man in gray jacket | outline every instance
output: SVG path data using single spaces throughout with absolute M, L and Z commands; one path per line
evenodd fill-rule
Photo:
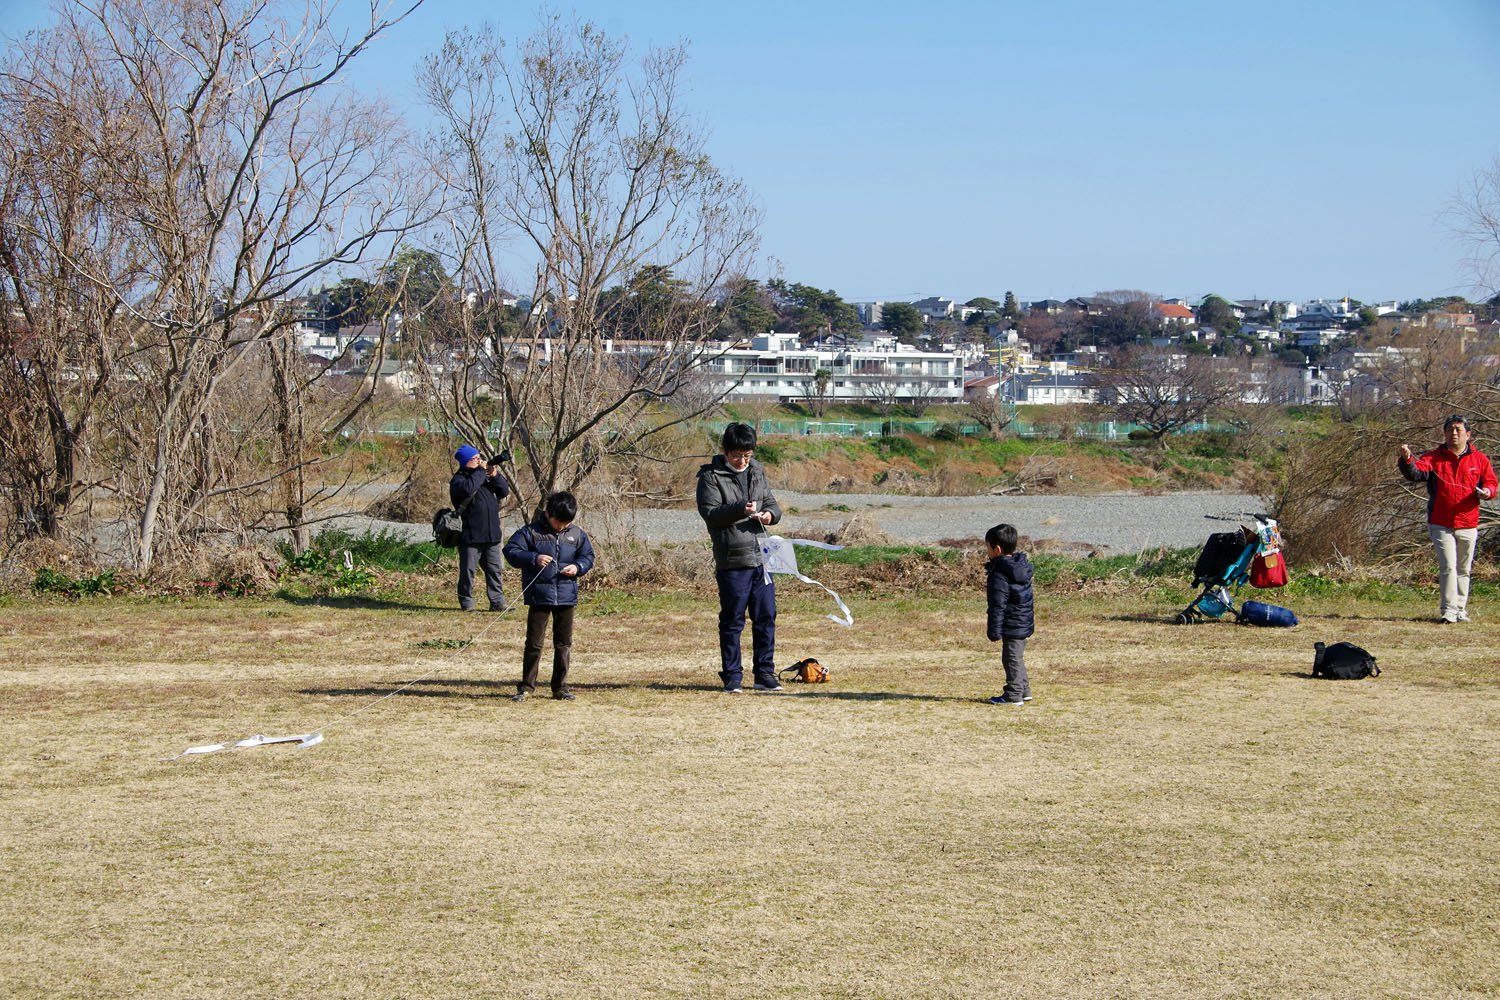
M 748 610 L 752 626 L 752 654 L 755 691 L 783 691 L 776 678 L 774 655 L 776 606 L 774 584 L 762 565 L 761 541 L 767 526 L 780 522 L 781 514 L 761 464 L 752 458 L 757 436 L 753 427 L 743 423 L 731 423 L 724 431 L 722 441 L 723 453 L 699 469 L 697 483 L 697 505 L 712 540 L 720 605 L 719 630 L 722 681 L 725 693 L 742 693 L 742 667 L 740 640 Z

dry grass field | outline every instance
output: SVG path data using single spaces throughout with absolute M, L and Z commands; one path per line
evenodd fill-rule
M 834 683 L 779 696 L 717 693 L 712 606 L 700 597 L 595 594 L 580 614 L 574 702 L 510 703 L 524 625 L 516 616 L 460 615 L 438 594 L 408 602 L 17 600 L 0 607 L 0 866 L 4 873 L 0 994 L 10 998 L 1133 997 L 1491 997 L 1500 989 L 1500 607 L 1480 605 L 1472 626 L 1431 625 L 1429 606 L 1324 599 L 1293 631 L 1164 624 L 1172 608 L 1132 591 L 1039 594 L 1039 630 L 1028 653 L 1037 700 L 1022 709 L 983 704 L 1001 686 L 997 649 L 982 640 L 982 596 L 858 598 L 852 631 L 821 620 L 827 602 L 784 586 L 780 661 L 814 653 L 834 670 Z M 1339 683 L 1310 680 L 1311 644 L 1353 639 L 1381 657 L 1380 679 Z M 327 728 L 318 747 L 271 746 L 165 761 L 187 746 Z M 422 674 L 427 679 L 335 726 L 331 722 Z M 471 650 L 435 644 L 483 630 Z

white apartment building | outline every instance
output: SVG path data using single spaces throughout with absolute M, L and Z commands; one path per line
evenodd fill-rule
M 854 402 L 878 399 L 919 400 L 937 404 L 963 401 L 963 359 L 955 352 L 924 352 L 887 338 L 877 338 L 878 347 L 853 346 L 839 349 L 803 348 L 797 335 L 771 333 L 753 338 L 748 348 L 728 348 L 708 362 L 703 369 L 719 390 L 727 390 L 729 399 L 804 400 L 817 393 L 816 382 L 819 371 L 827 371 L 826 397 L 834 401 Z

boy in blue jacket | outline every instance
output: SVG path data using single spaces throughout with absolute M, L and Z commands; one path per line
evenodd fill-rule
M 544 515 L 512 534 L 503 549 L 506 561 L 521 570 L 524 603 L 528 606 L 527 629 L 523 660 L 523 675 L 512 701 L 521 702 L 535 691 L 543 644 L 549 617 L 553 627 L 553 665 L 550 686 L 554 699 L 575 700 L 567 685 L 572 643 L 574 615 L 578 597 L 578 579 L 592 568 L 595 557 L 587 534 L 574 523 L 578 503 L 570 492 L 556 492 L 547 498 Z
M 1002 658 L 1006 679 L 1003 694 L 989 698 L 990 704 L 1019 706 L 1032 699 L 1024 659 L 1025 642 L 1034 632 L 1032 568 L 1025 554 L 1017 553 L 1018 533 L 1014 526 L 1002 523 L 990 528 L 985 537 L 989 558 L 986 566 L 988 615 L 987 636 L 989 640 L 1002 642 Z

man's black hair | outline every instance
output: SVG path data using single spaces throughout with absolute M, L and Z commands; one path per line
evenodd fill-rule
M 723 452 L 752 450 L 756 447 L 757 435 L 754 427 L 745 423 L 735 422 L 729 424 L 724 430 L 722 438 Z
M 574 495 L 566 491 L 560 491 L 552 494 L 547 499 L 545 507 L 546 514 L 563 523 L 571 523 L 575 518 L 578 507 L 577 501 Z
M 1002 523 L 994 526 L 987 531 L 985 538 L 987 544 L 997 547 L 1006 555 L 1014 554 L 1018 544 L 1019 537 L 1017 529 L 1008 523 Z
M 1469 430 L 1467 422 L 1464 416 L 1455 413 L 1447 417 L 1442 425 L 1445 432 L 1451 426 L 1455 424 L 1459 424 L 1464 426 L 1465 430 Z

